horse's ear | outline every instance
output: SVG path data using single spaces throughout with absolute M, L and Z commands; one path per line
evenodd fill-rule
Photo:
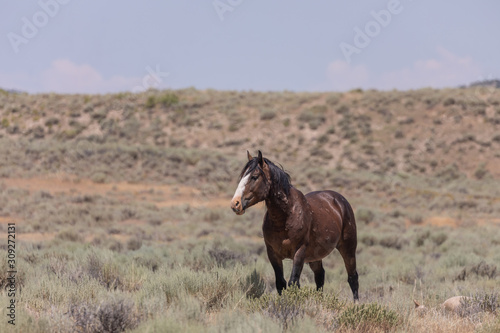
M 253 158 L 247 149 L 247 157 L 250 162 Z
M 413 300 L 414 304 L 415 304 L 415 308 L 421 307 L 420 306 L 420 304 L 415 300 Z
M 262 153 L 259 149 L 258 154 L 258 162 L 261 168 L 262 168 L 264 164 L 263 155 L 262 157 Z

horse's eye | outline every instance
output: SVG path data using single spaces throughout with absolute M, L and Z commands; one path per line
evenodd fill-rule
M 255 181 L 256 180 L 257 180 L 259 176 L 257 174 L 256 176 L 252 176 L 251 179 Z

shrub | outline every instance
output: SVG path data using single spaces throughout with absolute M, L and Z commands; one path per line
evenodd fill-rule
M 425 242 L 425 240 L 429 238 L 430 236 L 430 232 L 428 229 L 427 231 L 419 233 L 416 238 L 415 242 L 417 247 L 423 246 Z
M 276 112 L 273 110 L 268 109 L 264 109 L 260 111 L 260 120 L 270 120 L 275 118 L 276 116 Z
M 139 322 L 139 316 L 137 315 L 133 301 L 124 299 L 112 299 L 98 306 L 91 304 L 72 304 L 69 309 L 68 313 L 74 322 L 75 331 L 87 333 L 122 332 L 135 328 Z
M 423 219 L 421 215 L 419 214 L 412 214 L 414 215 L 410 215 L 409 218 L 410 223 L 415 224 L 421 224 L 423 221 Z
M 74 109 L 73 109 L 68 112 L 68 116 L 75 118 L 77 118 L 81 116 L 80 110 Z
M 148 97 L 145 104 L 146 107 L 151 109 L 152 108 L 156 105 L 156 100 L 155 96 L 151 95 L 152 96 L 148 96 Z
M 5 128 L 9 127 L 10 123 L 8 119 L 7 118 L 3 118 L 1 124 L 2 127 Z
M 368 235 L 361 237 L 361 243 L 362 243 L 367 246 L 373 246 L 377 243 L 377 239 L 373 236 L 371 235 Z
M 331 126 L 327 129 L 326 134 L 331 134 L 329 135 L 334 134 L 335 134 L 336 130 L 335 132 L 335 128 L 333 125 Z
M 107 117 L 107 111 L 104 109 L 99 109 L 92 113 L 91 117 L 96 120 L 100 122 L 101 121 Z
M 443 103 L 444 106 L 454 105 L 455 103 L 455 99 L 450 97 L 446 99 L 445 99 Z
M 478 293 L 468 298 L 463 298 L 457 312 L 460 316 L 465 317 L 470 317 L 482 312 L 489 312 L 495 314 L 500 307 L 500 298 L 498 293 L 494 293 L 490 294 L 486 293 Z
M 261 297 L 264 293 L 266 289 L 266 285 L 260 274 L 254 269 L 252 273 L 246 277 L 245 283 L 243 287 L 246 291 L 246 297 L 249 298 L 257 298 Z
M 101 305 L 97 312 L 97 316 L 104 332 L 123 332 L 129 329 L 135 328 L 138 324 L 138 320 L 134 310 L 134 305 L 132 301 L 122 299 L 120 300 L 111 300 Z
M 56 237 L 56 238 L 73 242 L 83 242 L 84 240 L 83 236 L 75 231 L 71 230 L 67 230 L 60 232 Z
M 393 248 L 399 250 L 401 250 L 403 246 L 404 241 L 402 240 L 400 236 L 396 235 L 390 235 L 380 239 L 379 244 L 384 247 L 389 248 Z
M 209 255 L 214 259 L 217 265 L 218 266 L 227 267 L 228 264 L 234 261 L 238 261 L 244 263 L 246 263 L 246 259 L 244 255 L 240 254 L 234 252 L 224 248 L 220 248 L 220 246 L 216 244 L 213 248 L 208 251 Z
M 399 123 L 401 125 L 406 125 L 411 124 L 415 122 L 414 118 L 410 117 L 404 117 L 403 119 L 399 120 L 398 124 Z
M 221 219 L 221 213 L 218 211 L 214 210 L 210 210 L 204 214 L 203 220 L 209 222 L 213 222 L 217 221 Z
M 459 168 L 456 164 L 457 163 L 451 163 L 453 164 L 449 165 L 445 168 L 437 173 L 436 176 L 447 182 L 455 180 L 461 177 L 462 175 Z
M 339 102 L 341 98 L 341 94 L 337 93 L 333 93 L 329 95 L 326 100 L 326 103 L 331 106 L 334 106 L 339 103 Z
M 439 246 L 442 244 L 448 239 L 448 235 L 445 233 L 441 232 L 436 234 L 431 237 L 432 241 L 437 245 L 435 246 Z
M 327 143 L 329 140 L 329 138 L 327 134 L 324 134 L 317 138 L 318 144 L 320 144 L 321 145 Z
M 336 111 L 338 114 L 342 114 L 344 115 L 349 113 L 349 107 L 345 104 L 343 104 L 339 106 L 336 110 Z
M 373 221 L 375 216 L 375 214 L 369 209 L 368 209 L 361 208 L 356 211 L 355 217 L 357 221 L 363 222 L 367 224 Z
M 308 123 L 310 128 L 312 129 L 316 129 L 326 121 L 327 106 L 323 105 L 316 105 L 312 107 L 301 112 L 300 116 L 299 114 L 298 120 L 304 122 Z
M 33 136 L 36 139 L 40 139 L 44 138 L 45 134 L 45 131 L 43 127 L 41 126 L 37 126 L 32 130 Z
M 477 169 L 475 170 L 474 175 L 476 178 L 480 180 L 484 178 L 489 173 L 487 169 L 486 168 L 485 163 L 481 163 Z
M 84 271 L 92 278 L 98 281 L 101 285 L 105 286 L 108 290 L 112 290 L 116 289 L 122 286 L 120 278 L 120 273 L 116 264 L 101 261 L 97 254 L 93 253 L 87 257 L 87 261 L 84 267 Z
M 105 183 L 107 178 L 106 174 L 102 172 L 96 172 L 91 176 L 91 180 L 96 183 Z
M 196 296 L 202 300 L 204 307 L 208 310 L 218 310 L 223 307 L 227 302 L 227 301 L 235 292 L 240 290 L 240 278 L 222 269 L 215 269 L 215 271 L 210 272 L 197 277 L 186 276 L 187 280 L 184 281 L 184 286 L 188 292 Z
M 330 312 L 337 312 L 345 307 L 345 302 L 338 299 L 337 295 L 322 292 L 308 287 L 303 287 L 299 289 L 296 285 L 284 289 L 281 296 L 276 294 L 266 294 L 259 298 L 251 300 L 248 305 L 252 311 L 262 312 L 266 315 L 278 321 L 285 330 L 306 314 L 315 313 L 319 308 L 323 308 Z
M 490 265 L 486 264 L 483 260 L 481 262 L 475 265 L 471 268 L 471 272 L 476 274 L 476 275 L 484 277 L 488 277 L 489 279 L 493 279 L 496 277 L 497 273 L 497 267 L 494 265 Z
M 311 156 L 315 156 L 320 157 L 326 160 L 329 160 L 333 158 L 333 155 L 328 151 L 322 148 L 320 147 L 322 146 L 315 146 L 315 147 L 311 149 L 310 154 Z M 322 176 L 315 174 L 317 175 L 310 175 L 317 178 L 316 179 L 314 182 L 319 182 L 321 181 L 320 177 Z
M 263 297 L 259 299 L 259 301 L 253 304 L 258 310 L 263 311 L 264 314 L 278 321 L 283 328 L 284 332 L 290 325 L 295 323 L 299 319 L 303 317 L 305 312 L 302 305 L 305 303 L 305 297 L 304 293 L 301 293 L 299 288 L 293 286 L 283 291 L 282 296 L 274 295 L 270 297 Z
M 395 133 L 394 137 L 397 139 L 404 138 L 404 134 L 403 131 L 399 130 L 398 129 Z
M 142 246 L 142 241 L 140 238 L 136 237 L 131 237 L 127 242 L 127 249 L 133 251 L 135 251 L 141 248 Z
M 49 118 L 45 121 L 45 125 L 48 127 L 51 127 L 55 125 L 59 124 L 59 119 L 55 117 L 51 117 Z
M 166 107 L 179 103 L 179 98 L 176 94 L 171 92 L 166 92 L 168 93 L 164 93 L 158 100 L 159 103 Z M 149 97 L 148 100 L 149 102 Z
M 387 331 L 391 330 L 400 324 L 401 320 L 399 316 L 396 312 L 376 303 L 366 303 L 368 304 L 353 305 L 346 308 L 341 314 L 338 319 L 340 326 L 364 332 L 373 331 L 374 328 L 378 328 Z

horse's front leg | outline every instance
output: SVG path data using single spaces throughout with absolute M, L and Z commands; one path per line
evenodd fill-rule
M 296 252 L 293 259 L 293 266 L 290 279 L 288 284 L 289 286 L 294 285 L 295 285 L 300 288 L 300 276 L 304 265 L 306 250 L 306 246 L 305 244 L 300 247 L 299 248 Z
M 279 295 L 281 295 L 283 289 L 286 289 L 286 280 L 284 279 L 283 268 L 282 259 L 279 258 L 274 251 L 271 246 L 270 246 L 266 244 L 266 246 L 268 257 L 273 268 L 275 273 L 276 288 Z

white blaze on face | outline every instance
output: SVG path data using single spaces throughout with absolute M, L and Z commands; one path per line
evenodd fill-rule
M 250 174 L 245 175 L 240 181 L 233 197 L 232 202 L 235 202 L 235 200 L 239 201 L 241 203 L 244 190 L 247 184 L 250 177 Z

